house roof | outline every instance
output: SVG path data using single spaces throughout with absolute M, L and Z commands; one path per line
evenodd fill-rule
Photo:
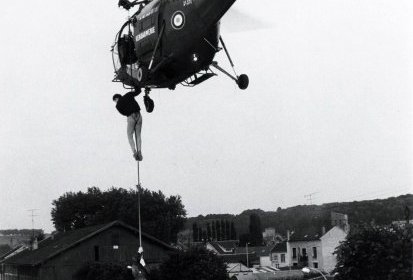
M 273 247 L 263 246 L 258 246 L 256 247 L 248 247 L 248 251 L 250 254 L 252 253 L 259 257 L 264 256 L 269 256 L 271 251 Z M 235 253 L 241 254 L 245 254 L 246 252 L 246 248 L 244 247 L 237 247 Z
M 300 232 L 293 232 L 290 236 L 289 242 L 302 242 L 315 241 L 319 241 L 321 237 L 333 227 L 334 226 L 331 226 L 327 228 L 317 228 L 313 227 L 309 228 L 304 231 Z
M 272 250 L 271 252 L 287 252 L 287 242 L 283 242 L 276 244 Z
M 56 234 L 54 236 L 39 242 L 39 247 L 35 250 L 26 250 L 3 261 L 10 264 L 33 265 L 31 266 L 39 265 L 73 247 L 114 226 L 120 226 L 137 234 L 139 231 L 135 228 L 128 225 L 120 221 L 115 221 L 108 224 L 93 226 L 71 231 Z M 167 244 L 149 235 L 142 232 L 142 237 L 169 250 L 174 250 L 174 248 Z
M 322 235 L 318 233 L 306 233 L 302 234 L 292 234 L 290 237 L 289 242 L 294 242 L 319 241 Z
M 210 244 L 220 255 L 225 254 L 232 254 L 236 247 L 236 241 L 211 241 L 207 243 Z

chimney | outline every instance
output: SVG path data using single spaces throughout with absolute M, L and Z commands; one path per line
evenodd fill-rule
M 290 230 L 287 230 L 287 241 L 291 240 L 290 239 Z
M 37 237 L 33 240 L 32 245 L 32 250 L 37 250 L 38 248 L 38 241 Z
M 324 225 L 322 228 L 322 235 L 323 237 L 326 233 L 326 229 Z

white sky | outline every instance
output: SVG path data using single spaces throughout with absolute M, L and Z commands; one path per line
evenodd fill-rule
M 180 194 L 190 216 L 212 213 L 237 213 L 254 207 L 268 210 L 306 203 L 305 194 L 319 192 L 315 198 L 316 203 L 380 198 L 412 192 L 412 178 L 413 0 L 259 0 L 240 0 L 235 4 L 236 12 L 223 19 L 222 32 L 238 71 L 248 73 L 252 82 L 248 91 L 242 92 L 228 79 L 221 75 L 193 89 L 178 87 L 176 91 L 156 90 L 151 94 L 157 105 L 153 114 L 143 113 L 143 186 L 155 190 L 161 189 L 167 195 Z M 0 116 L 0 229 L 32 227 L 28 209 L 38 208 L 35 227 L 52 231 L 50 218 L 51 202 L 67 191 L 79 191 L 95 185 L 104 189 L 112 186 L 128 188 L 136 183 L 136 165 L 132 159 L 126 136 L 126 120 L 115 111 L 111 98 L 115 92 L 124 93 L 120 85 L 111 83 L 113 72 L 110 49 L 115 34 L 128 15 L 117 7 L 117 1 L 102 0 L 33 0 L 29 1 L 9 1 L 0 10 L 0 32 L 1 36 L 0 91 L 2 103 Z M 229 65 L 221 53 L 218 57 L 223 65 Z

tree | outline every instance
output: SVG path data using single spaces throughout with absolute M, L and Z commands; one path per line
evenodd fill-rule
M 261 246 L 263 243 L 263 238 L 262 233 L 261 222 L 260 217 L 256 214 L 251 214 L 250 217 L 249 234 L 250 242 L 252 246 Z
M 107 223 L 111 222 L 115 220 L 119 220 L 138 228 L 138 192 L 132 189 L 128 190 L 120 188 L 111 188 L 110 190 L 103 192 L 97 188 L 88 188 L 87 192 L 67 193 L 53 201 L 53 206 L 51 214 L 53 223 L 58 231 L 65 231 L 82 228 L 88 226 Z M 166 242 L 176 242 L 177 233 L 184 227 L 186 212 L 179 196 L 174 196 L 166 197 L 161 191 L 155 192 L 140 188 L 142 230 L 147 233 L 157 238 Z
M 229 237 L 233 240 L 236 240 L 237 236 L 235 227 L 234 222 L 235 221 L 231 221 L 231 237 Z
M 377 226 L 366 226 L 360 229 L 352 231 L 345 241 L 336 249 L 337 258 L 338 262 L 335 270 L 338 274 L 338 280 L 350 279 L 357 280 L 387 280 L 391 279 L 404 280 L 412 279 L 412 242 L 413 234 L 412 225 L 404 227 L 394 226 L 389 227 Z
M 198 249 L 193 249 L 187 252 L 180 252 L 172 256 L 168 261 L 161 265 L 159 271 L 155 273 L 151 273 L 152 278 L 155 280 L 191 280 L 195 279 L 210 280 L 228 280 L 226 266 L 221 258 L 203 248 L 196 248 Z
M 211 225 L 210 223 L 207 223 L 207 240 L 212 240 L 212 236 Z
M 198 235 L 199 233 L 197 223 L 193 223 L 192 227 L 193 239 L 194 242 L 198 242 L 199 241 L 199 237 Z

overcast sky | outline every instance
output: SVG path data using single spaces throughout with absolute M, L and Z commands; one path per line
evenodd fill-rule
M 412 175 L 413 1 L 409 0 L 238 0 L 233 9 L 222 22 L 222 32 L 239 73 L 249 73 L 251 84 L 247 91 L 241 92 L 232 81 L 222 75 L 192 89 L 177 87 L 176 91 L 154 90 L 152 94 L 156 107 L 153 114 L 143 113 L 143 148 L 142 181 L 145 188 L 181 195 L 189 216 L 212 213 L 238 213 L 245 209 L 258 208 L 266 210 L 308 203 L 304 195 L 315 192 L 314 203 L 382 198 L 412 192 Z M 2 105 L 0 116 L 0 228 L 31 228 L 28 209 L 38 209 L 34 227 L 51 231 L 53 226 L 50 220 L 51 202 L 68 191 L 83 191 L 92 186 L 106 189 L 112 186 L 129 188 L 136 184 L 136 164 L 132 158 L 126 135 L 126 120 L 116 112 L 111 97 L 115 92 L 124 93 L 121 85 L 112 83 L 113 71 L 110 50 L 115 34 L 127 17 L 127 12 L 118 8 L 115 0 L 33 0 L 29 1 L 8 1 L 0 11 L 1 56 L 0 71 L 0 90 Z M 222 53 L 216 57 L 225 66 L 229 66 Z

